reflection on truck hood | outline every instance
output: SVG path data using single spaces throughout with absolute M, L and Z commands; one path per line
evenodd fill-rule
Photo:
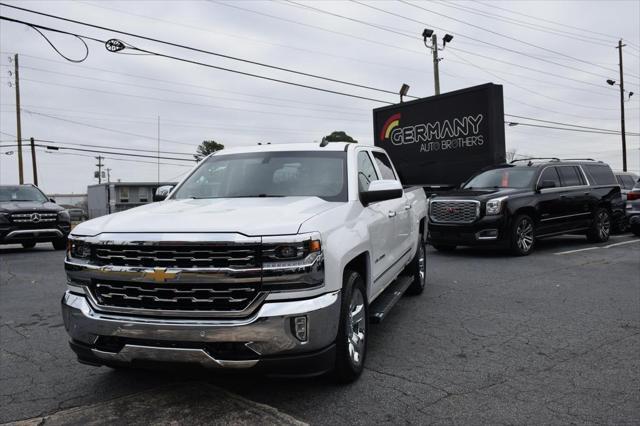
M 295 234 L 303 222 L 318 214 L 338 206 L 343 203 L 329 202 L 316 197 L 280 197 L 276 198 L 240 198 L 172 200 L 150 204 L 122 212 L 87 221 L 77 226 L 73 231 L 72 235 L 94 235 L 104 232 L 224 232 L 234 232 L 249 235 L 272 235 Z
M 435 198 L 442 199 L 440 198 L 463 199 L 476 199 L 480 201 L 485 201 L 493 198 L 510 195 L 514 195 L 524 193 L 530 193 L 531 189 L 500 188 L 492 188 L 482 189 L 478 188 L 479 189 L 461 189 L 450 191 L 439 195 Z

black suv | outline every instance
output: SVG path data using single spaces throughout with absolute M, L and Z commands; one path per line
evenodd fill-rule
M 54 200 L 50 199 L 39 189 L 33 185 L 0 185 L 0 244 L 21 244 L 25 248 L 33 248 L 37 242 L 51 242 L 56 250 L 62 250 L 66 248 L 66 240 L 71 228 L 69 213 L 63 208 L 57 205 Z
M 608 164 L 592 160 L 562 160 L 554 158 L 520 160 L 486 169 L 470 179 L 457 190 L 430 198 L 428 239 L 437 250 L 453 250 L 457 245 L 485 246 L 499 246 L 510 249 L 515 255 L 526 255 L 531 252 L 537 239 L 562 234 L 585 234 L 591 242 L 603 242 L 608 240 L 612 224 L 624 221 L 624 205 L 619 184 Z

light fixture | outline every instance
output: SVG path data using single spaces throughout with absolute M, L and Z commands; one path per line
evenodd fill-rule
M 425 28 L 422 34 L 423 37 L 426 42 L 426 39 L 432 36 L 434 32 L 432 29 L 429 29 Z
M 608 79 L 605 81 L 610 85 L 612 86 L 615 85 L 616 82 L 614 80 Z
M 447 34 L 443 37 L 443 48 L 448 43 L 452 41 L 453 37 L 453 35 Z
M 633 96 L 634 92 L 629 92 L 628 99 L 629 99 Z
M 403 97 L 406 96 L 410 87 L 409 85 L 403 83 L 399 92 L 400 97 L 400 101 L 402 104 L 403 100 Z
M 517 122 L 508 122 L 508 124 L 511 128 L 512 127 L 519 125 L 519 123 Z

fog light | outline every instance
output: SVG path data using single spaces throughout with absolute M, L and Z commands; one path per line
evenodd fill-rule
M 488 229 L 480 231 L 476 234 L 476 238 L 479 240 L 493 240 L 498 238 L 498 230 L 496 229 Z
M 302 342 L 306 342 L 308 338 L 307 325 L 307 316 L 300 316 L 292 318 L 292 327 L 295 335 L 298 340 Z

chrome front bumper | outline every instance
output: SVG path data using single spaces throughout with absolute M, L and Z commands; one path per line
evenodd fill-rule
M 77 348 L 81 346 L 85 356 L 90 355 L 92 362 L 99 365 L 101 360 L 108 363 L 129 363 L 137 361 L 149 361 L 193 363 L 216 368 L 251 368 L 270 358 L 302 355 L 323 350 L 333 344 L 337 335 L 341 304 L 339 291 L 304 300 L 271 302 L 265 302 L 252 317 L 244 319 L 186 319 L 133 317 L 95 311 L 85 296 L 67 291 L 62 300 L 62 310 L 65 327 L 72 340 L 72 346 L 82 360 Z M 208 352 L 204 346 L 209 343 L 241 343 L 256 355 L 250 359 L 217 359 Z M 125 341 L 135 341 L 135 344 L 126 343 L 118 352 L 105 351 L 96 347 L 100 337 L 121 338 Z M 295 337 L 292 325 L 293 317 L 307 316 L 307 340 L 303 342 Z

